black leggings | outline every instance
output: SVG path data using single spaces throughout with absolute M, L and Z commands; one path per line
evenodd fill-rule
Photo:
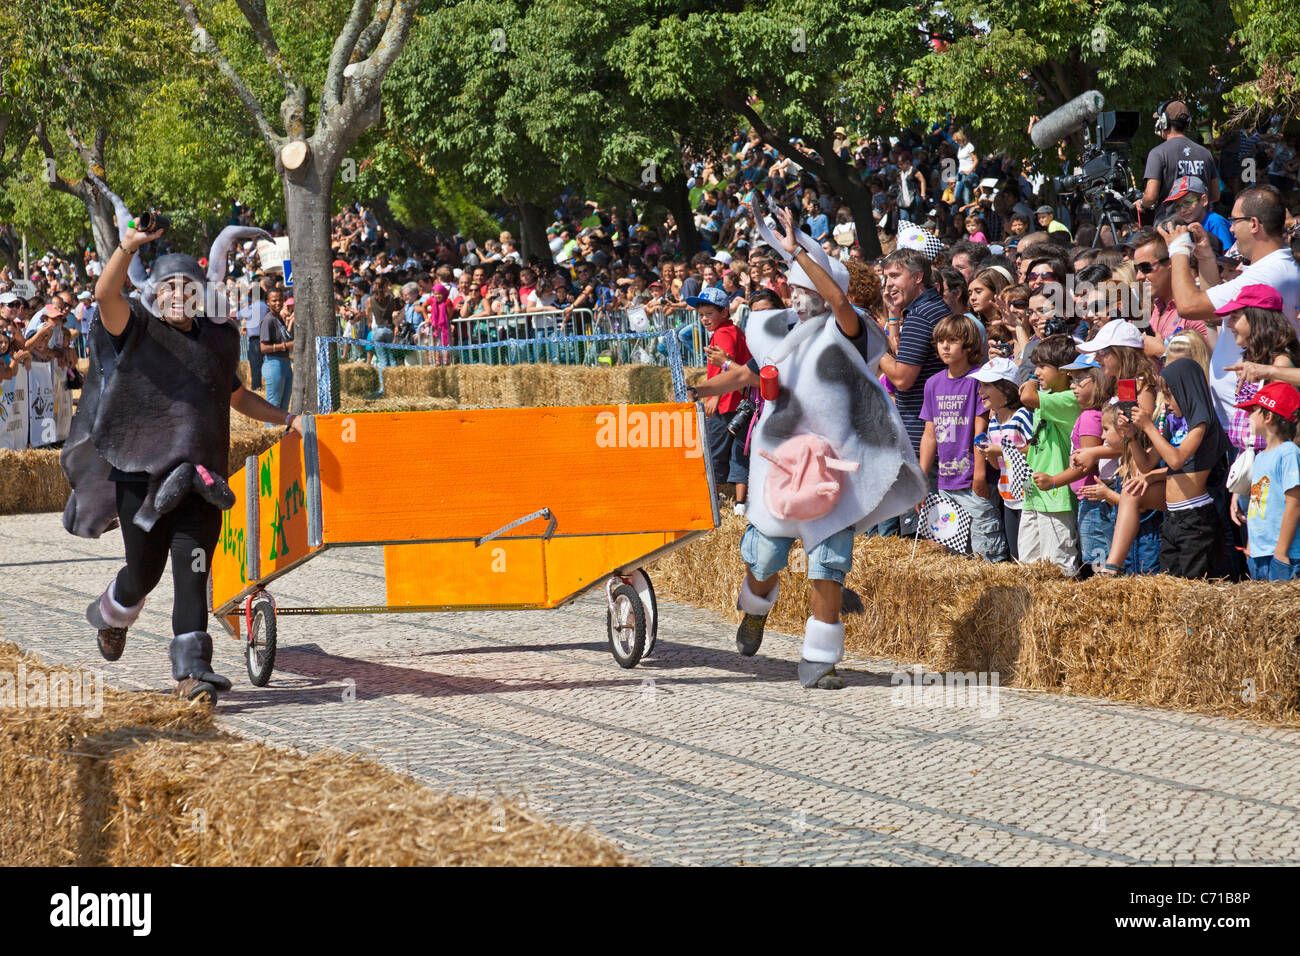
M 221 529 L 221 510 L 194 494 L 188 495 L 175 510 L 160 517 L 151 531 L 145 532 L 132 522 L 148 489 L 144 482 L 116 482 L 116 502 L 126 554 L 126 565 L 118 574 L 113 597 L 123 606 L 133 606 L 145 598 L 160 581 L 170 551 L 174 589 L 172 623 L 174 635 L 206 630 L 208 621 L 206 584 L 212 556 Z

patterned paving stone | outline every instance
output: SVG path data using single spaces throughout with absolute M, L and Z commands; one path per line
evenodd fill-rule
M 702 610 L 661 603 L 660 645 L 633 671 L 617 668 L 606 648 L 603 596 L 594 595 L 554 611 L 281 618 L 278 668 L 268 688 L 248 685 L 239 645 L 214 631 L 219 669 L 237 681 L 220 705 L 220 721 L 233 732 L 284 746 L 362 753 L 435 787 L 499 799 L 523 799 L 559 819 L 598 830 L 642 860 L 656 864 L 1085 865 L 1300 863 L 1300 732 L 1106 701 L 1000 688 L 996 697 L 947 707 L 900 700 L 888 660 L 849 660 L 843 668 L 847 689 L 834 694 L 805 692 L 793 681 L 799 639 L 772 633 L 755 659 L 734 653 L 731 626 Z M 119 567 L 121 541 L 114 532 L 95 542 L 68 537 L 55 515 L 0 517 L 0 613 L 5 636 L 53 663 L 101 669 L 112 682 L 131 688 L 169 688 L 170 582 L 152 595 L 119 663 L 102 662 L 81 613 Z M 271 587 L 280 604 L 383 603 L 382 551 L 362 549 L 323 554 Z

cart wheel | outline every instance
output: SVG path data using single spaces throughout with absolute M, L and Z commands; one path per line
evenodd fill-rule
M 275 660 L 277 645 L 276 618 L 273 603 L 268 598 L 260 598 L 254 603 L 246 648 L 246 664 L 251 683 L 255 686 L 261 687 L 267 684 L 271 675 Z
M 641 569 L 637 569 L 627 576 L 628 582 L 636 591 L 646 611 L 647 623 L 647 642 L 643 657 L 651 654 L 656 644 L 658 616 L 656 595 L 647 573 Z
M 646 618 L 645 609 L 635 589 L 629 585 L 620 583 L 611 590 L 613 608 L 607 610 L 607 626 L 610 649 L 616 661 L 622 668 L 633 668 L 645 653 L 646 637 Z

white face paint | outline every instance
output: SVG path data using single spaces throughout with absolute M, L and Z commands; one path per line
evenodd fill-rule
M 828 309 L 825 301 L 818 293 L 794 285 L 791 289 L 791 307 L 800 322 L 805 321 L 811 317 L 824 313 Z

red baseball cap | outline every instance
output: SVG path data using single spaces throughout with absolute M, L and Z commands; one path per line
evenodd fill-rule
M 1282 382 L 1273 382 L 1264 386 L 1251 398 L 1245 402 L 1238 404 L 1237 408 L 1246 409 L 1258 407 L 1274 413 L 1289 421 L 1294 421 L 1300 408 L 1300 392 L 1292 385 Z
M 1281 311 L 1283 307 L 1283 301 L 1279 292 L 1273 287 L 1263 284 L 1253 284 L 1242 288 L 1232 300 L 1215 310 L 1215 315 L 1226 315 L 1236 310 L 1249 307 L 1253 307 L 1276 311 Z
M 1208 194 L 1204 183 L 1199 177 L 1191 176 L 1182 176 L 1175 181 L 1169 194 L 1165 199 L 1165 203 L 1176 201 L 1190 193 L 1201 195 Z

